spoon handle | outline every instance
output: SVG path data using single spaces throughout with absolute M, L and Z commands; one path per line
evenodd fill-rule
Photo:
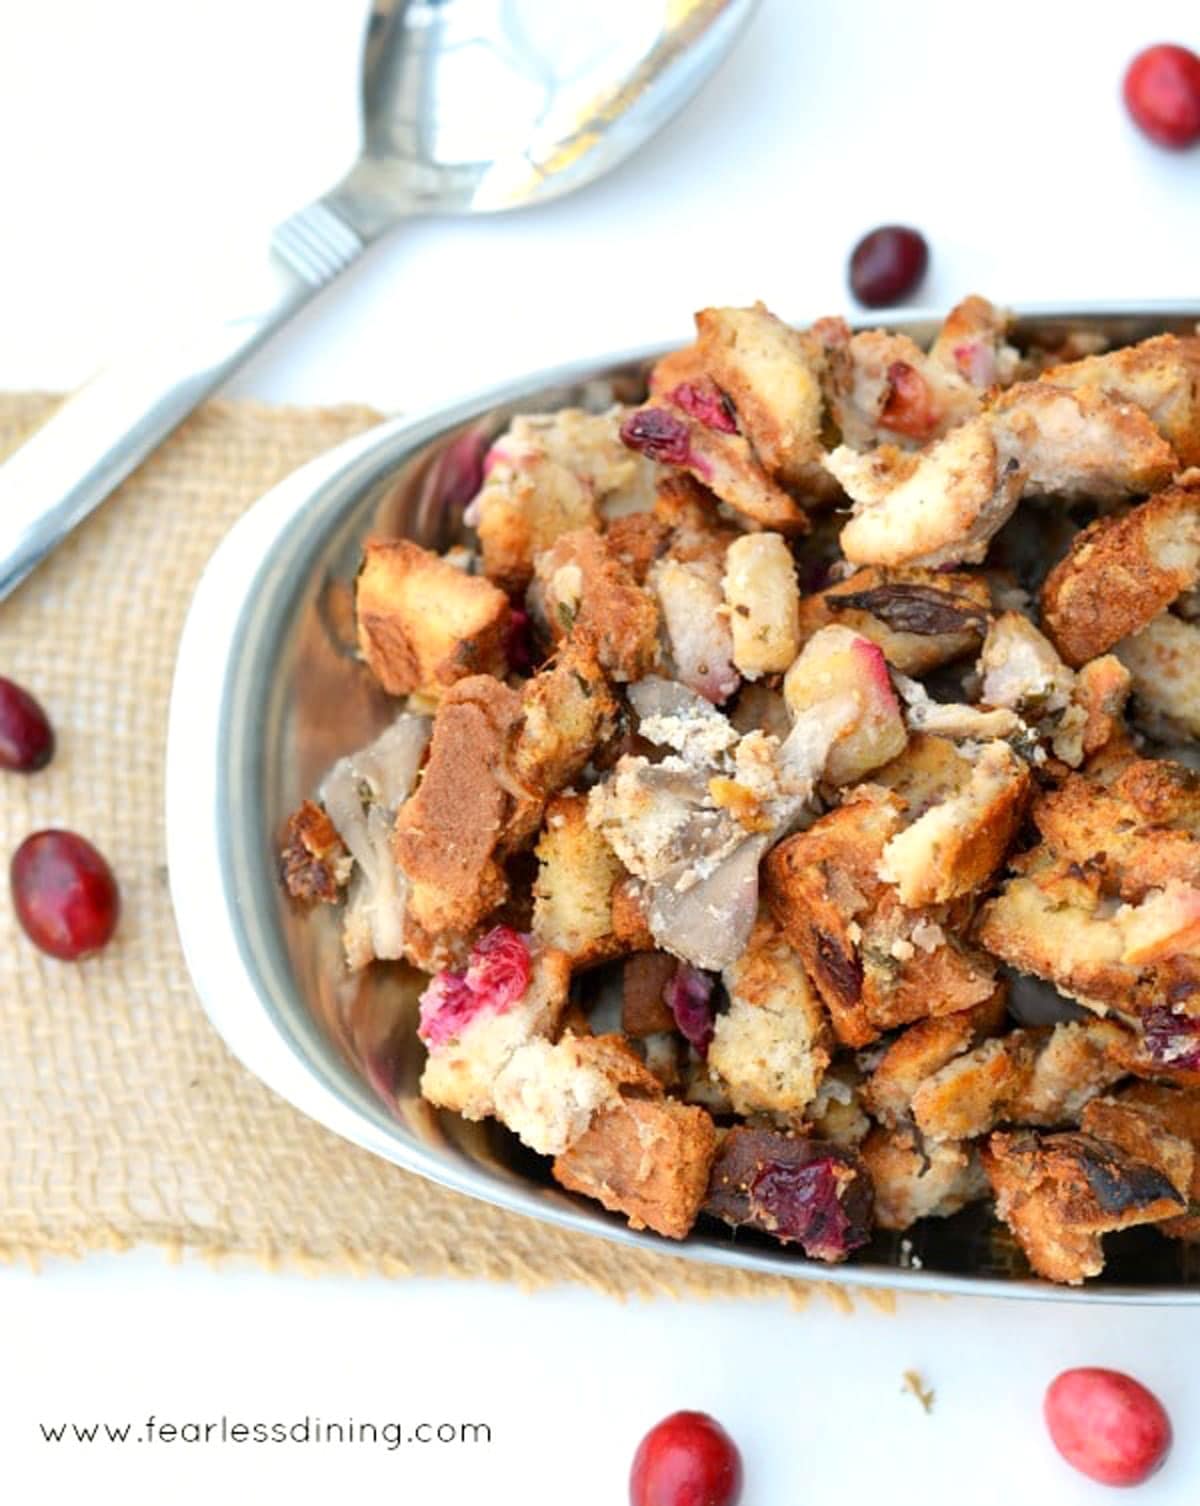
M 272 235 L 265 279 L 260 266 L 254 283 L 242 289 L 234 315 L 192 331 L 179 340 L 135 354 L 99 374 L 70 397 L 0 469 L 0 600 L 4 599 L 84 518 L 265 340 L 362 252 L 365 242 L 329 203 L 320 199 L 282 223 Z

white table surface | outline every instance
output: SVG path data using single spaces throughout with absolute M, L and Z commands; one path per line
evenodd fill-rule
M 301 1277 L 166 1263 L 147 1251 L 0 1275 L 0 1448 L 7 1488 L 25 1502 L 168 1503 L 345 1497 L 595 1506 L 621 1501 L 634 1442 L 655 1418 L 682 1405 L 711 1409 L 741 1440 L 747 1462 L 746 1506 L 878 1497 L 911 1503 L 1096 1502 L 1105 1495 L 1057 1463 L 1038 1419 L 1043 1386 L 1066 1365 L 1107 1362 L 1153 1384 L 1174 1413 L 1180 1437 L 1168 1469 L 1140 1494 L 1148 1506 L 1195 1501 L 1199 1487 L 1200 1311 L 905 1300 L 895 1316 L 768 1304 L 618 1304 L 572 1289 L 536 1296 L 484 1285 Z M 705 93 L 631 165 L 574 198 L 513 217 L 417 223 L 379 245 L 234 381 L 232 392 L 294 402 L 365 400 L 386 409 L 425 405 L 544 363 L 684 332 L 693 307 L 759 298 L 797 317 L 844 309 L 844 255 L 862 229 L 897 217 L 924 228 L 933 250 L 926 300 L 941 306 L 974 288 L 1009 302 L 1195 296 L 1200 154 L 1165 155 L 1132 133 L 1117 99 L 1122 66 L 1136 49 L 1161 39 L 1200 43 L 1200 17 L 1189 0 L 1072 4 L 1011 0 L 1003 7 L 876 0 L 766 0 L 745 42 Z M 190 304 L 214 257 L 324 188 L 354 153 L 355 79 L 363 6 L 324 0 L 62 0 L 0 8 L 0 137 L 6 144 L 0 239 L 4 297 L 0 385 L 63 389 Z M 42 1444 L 36 1424 L 140 1421 L 150 1412 L 167 1421 L 340 1419 L 490 1423 L 495 1441 L 477 1446 Z M 918 1368 L 938 1393 L 931 1417 L 899 1389 L 904 1369 Z

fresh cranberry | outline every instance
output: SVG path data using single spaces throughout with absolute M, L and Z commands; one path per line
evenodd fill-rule
M 839 1260 L 868 1240 L 865 1228 L 856 1226 L 843 1207 L 839 1195 L 845 1173 L 845 1166 L 830 1156 L 803 1164 L 767 1163 L 755 1176 L 749 1188 L 751 1206 L 767 1215 L 777 1238 L 797 1241 L 811 1259 Z
M 737 433 L 736 414 L 727 396 L 712 382 L 695 383 L 684 382 L 665 395 L 666 399 L 707 427 L 716 431 L 731 434 Z
M 1134 121 L 1145 134 L 1160 145 L 1174 149 L 1185 149 L 1200 139 L 1200 56 L 1188 48 L 1165 43 L 1147 48 L 1133 59 L 1125 75 L 1123 89 L 1125 103 Z
M 630 1476 L 630 1506 L 736 1506 L 742 1491 L 742 1465 L 739 1451 L 727 1432 L 708 1414 L 681 1410 L 665 1418 L 645 1435 L 635 1455 Z
M 649 407 L 633 411 L 620 427 L 620 437 L 627 447 L 643 453 L 650 459 L 671 465 L 687 466 L 691 458 L 690 434 L 687 424 L 680 418 L 660 408 Z
M 715 984 L 711 976 L 685 963 L 681 963 L 668 983 L 664 994 L 665 1000 L 673 1015 L 678 1029 L 702 1058 L 706 1056 L 713 1037 L 714 1019 L 712 1000 Z
M 20 772 L 34 772 L 48 764 L 53 755 L 55 744 L 53 730 L 41 706 L 30 694 L 8 679 L 0 677 L 0 768 Z
M 1088 1367 L 1065 1371 L 1052 1382 L 1044 1398 L 1044 1416 L 1054 1445 L 1065 1460 L 1083 1474 L 1100 1483 L 1117 1486 L 1130 1486 L 1142 1483 L 1160 1468 L 1172 1444 L 1172 1430 L 1168 1414 L 1155 1396 L 1132 1377 L 1113 1370 Z
M 528 946 L 521 935 L 507 927 L 499 926 L 480 939 L 472 949 L 465 972 L 447 970 L 435 975 L 420 997 L 418 1035 L 430 1048 L 437 1048 L 458 1035 L 469 1022 L 482 1012 L 501 1013 L 522 997 L 528 986 L 531 974 L 531 960 Z
M 925 275 L 928 263 L 928 245 L 918 231 L 902 226 L 884 226 L 871 231 L 860 240 L 852 252 L 849 267 L 849 281 L 854 296 L 867 307 L 881 307 L 897 303 L 914 291 Z
M 83 838 L 69 831 L 43 830 L 26 838 L 13 856 L 9 873 L 16 916 L 30 939 L 42 950 L 62 960 L 79 960 L 101 950 L 114 934 L 119 912 L 119 893 L 115 877 L 102 855 Z
M 889 365 L 887 396 L 879 418 L 880 426 L 922 442 L 930 438 L 937 427 L 939 418 L 928 383 L 910 363 L 899 361 Z
M 1142 1018 L 1143 1035 L 1147 1052 L 1158 1065 L 1189 1070 L 1200 1070 L 1200 1018 L 1177 1014 L 1167 1006 L 1159 1006 L 1146 1011 Z

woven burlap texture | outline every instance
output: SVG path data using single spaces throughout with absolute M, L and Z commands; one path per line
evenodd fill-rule
M 203 408 L 0 609 L 0 672 L 31 689 L 48 709 L 58 735 L 57 755 L 48 769 L 33 776 L 0 775 L 0 850 L 6 857 L 33 829 L 60 825 L 85 833 L 107 855 L 118 873 L 124 903 L 117 938 L 103 954 L 77 966 L 43 957 L 20 933 L 6 897 L 0 904 L 0 1256 L 32 1260 L 152 1242 L 170 1249 L 324 1270 L 487 1277 L 534 1287 L 574 1280 L 612 1294 L 808 1295 L 808 1286 L 629 1250 L 519 1218 L 442 1190 L 348 1144 L 277 1099 L 231 1057 L 202 1012 L 186 973 L 169 902 L 163 826 L 163 761 L 169 689 L 179 633 L 197 576 L 225 531 L 258 496 L 298 465 L 378 421 L 368 409 L 303 410 L 214 401 Z M 0 455 L 15 447 L 55 406 L 52 396 L 0 395 Z

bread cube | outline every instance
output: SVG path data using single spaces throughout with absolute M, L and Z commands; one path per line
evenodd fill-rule
M 1169 612 L 1164 612 L 1139 631 L 1116 646 L 1117 656 L 1130 673 L 1139 719 L 1157 736 L 1167 739 L 1200 737 L 1200 625 L 1183 621 Z
M 881 1230 L 904 1231 L 922 1218 L 946 1218 L 989 1194 L 989 1185 L 973 1146 L 949 1140 L 931 1144 L 919 1143 L 910 1130 L 875 1128 L 863 1143 L 859 1153 L 872 1182 L 875 1194 L 875 1222 Z
M 579 530 L 561 535 L 549 549 L 536 556 L 534 582 L 529 601 L 557 643 L 579 629 L 592 643 L 601 667 L 616 681 L 638 680 L 651 669 L 657 658 L 658 613 L 652 596 L 638 586 L 629 570 L 611 553 L 604 538 L 594 530 Z
M 543 830 L 535 850 L 539 866 L 534 886 L 533 932 L 544 945 L 566 952 L 575 968 L 587 966 L 620 954 L 623 948 L 612 929 L 612 889 L 626 876 L 626 871 L 601 833 L 586 824 L 587 799 L 586 795 L 558 795 L 547 805 Z
M 733 662 L 739 672 L 750 679 L 787 670 L 799 651 L 799 594 L 793 557 L 781 534 L 762 532 L 746 535 L 732 543 L 727 553 L 723 589 L 732 636 Z
M 898 755 L 907 743 L 907 730 L 883 655 L 876 644 L 842 626 L 829 626 L 810 639 L 784 678 L 784 696 L 793 719 L 817 704 L 844 697 L 854 699 L 855 713 L 852 723 L 832 747 L 825 766 L 825 779 L 834 784 L 852 784 Z

